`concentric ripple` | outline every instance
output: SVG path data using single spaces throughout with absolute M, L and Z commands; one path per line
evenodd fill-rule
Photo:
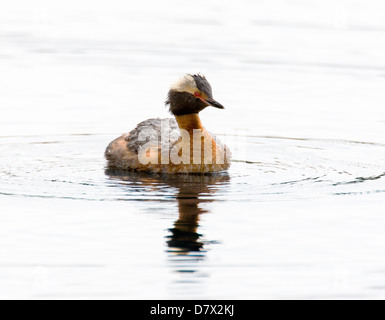
M 215 177 L 198 178 L 182 176 L 164 176 L 128 174 L 105 172 L 103 150 L 110 137 L 102 135 L 65 135 L 46 137 L 35 136 L 25 137 L 0 137 L 0 177 L 1 181 L 0 194 L 11 196 L 28 197 L 79 199 L 97 201 L 173 201 L 182 187 L 193 183 L 215 188 L 215 192 L 200 192 L 201 196 L 215 200 L 232 201 L 266 201 L 283 199 L 317 197 L 331 195 L 364 194 L 385 192 L 385 146 L 380 144 L 350 141 L 313 139 L 297 139 L 281 137 L 244 137 L 241 142 L 229 146 L 235 151 L 233 164 L 226 179 Z

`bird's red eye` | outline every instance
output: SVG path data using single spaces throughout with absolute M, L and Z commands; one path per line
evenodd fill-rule
M 201 96 L 202 95 L 198 92 L 195 92 L 194 95 L 195 97 L 200 98 Z

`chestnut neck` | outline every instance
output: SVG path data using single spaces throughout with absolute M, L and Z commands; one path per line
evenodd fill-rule
M 178 116 L 175 116 L 177 122 L 180 129 L 182 129 L 186 130 L 190 133 L 192 133 L 194 129 L 199 129 L 204 130 L 204 128 L 201 122 L 199 115 L 197 113 L 193 113 L 191 114 L 182 115 Z

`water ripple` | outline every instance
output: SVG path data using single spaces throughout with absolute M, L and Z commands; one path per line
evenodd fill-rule
M 100 201 L 150 201 L 163 202 L 174 201 L 178 196 L 178 191 L 183 184 L 195 185 L 208 184 L 207 192 L 202 192 L 202 197 L 219 201 L 226 201 L 229 190 L 233 195 L 243 194 L 237 201 L 268 201 L 291 195 L 298 194 L 311 196 L 315 194 L 334 195 L 382 192 L 385 188 L 381 183 L 385 174 L 385 166 L 374 158 L 385 153 L 384 144 L 361 141 L 298 138 L 271 136 L 245 136 L 236 148 L 247 149 L 249 159 L 235 158 L 229 174 L 231 179 L 225 178 L 220 186 L 214 183 L 215 193 L 210 191 L 213 178 L 186 176 L 124 174 L 113 172 L 104 172 L 105 163 L 102 152 L 108 139 L 99 134 L 93 135 L 83 135 L 68 135 L 45 137 L 38 136 L 20 137 L 2 137 L 0 147 L 2 151 L 0 159 L 0 177 L 2 181 L 0 194 L 9 196 Z

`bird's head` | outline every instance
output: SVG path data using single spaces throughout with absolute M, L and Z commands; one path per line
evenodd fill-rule
M 199 74 L 197 75 L 193 75 L 187 74 L 170 88 L 166 105 L 169 105 L 169 110 L 173 115 L 178 116 L 189 114 L 198 113 L 207 107 L 212 106 L 221 109 L 225 109 L 222 105 L 213 99 L 212 89 L 210 84 L 204 76 Z

